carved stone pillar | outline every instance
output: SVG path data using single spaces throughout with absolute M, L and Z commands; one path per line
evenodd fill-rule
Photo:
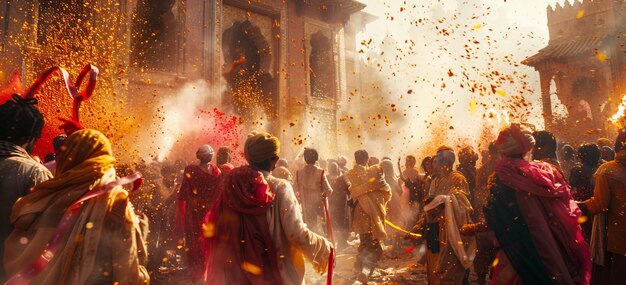
M 551 129 L 553 121 L 553 117 L 550 90 L 550 83 L 552 79 L 552 74 L 547 67 L 538 70 L 540 74 L 541 96 L 542 97 L 543 115 L 546 129 Z

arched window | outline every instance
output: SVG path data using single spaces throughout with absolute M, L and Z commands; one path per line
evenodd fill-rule
M 311 35 L 310 41 L 311 51 L 309 57 L 310 90 L 311 96 L 321 98 L 335 98 L 335 86 L 333 53 L 331 40 L 320 31 Z
M 236 112 L 245 119 L 257 118 L 264 115 L 270 118 L 276 116 L 274 93 L 275 88 L 274 79 L 270 71 L 272 56 L 270 44 L 265 38 L 258 27 L 247 20 L 242 22 L 237 21 L 229 28 L 224 30 L 222 38 L 222 49 L 225 68 L 224 77 L 227 83 L 227 88 L 225 96 L 225 101 L 233 106 Z
M 162 0 L 158 1 L 144 0 L 139 0 L 132 16 L 132 36 L 133 58 L 138 67 L 145 68 L 149 70 L 156 70 L 170 72 L 175 72 L 177 68 L 179 23 L 177 0 Z

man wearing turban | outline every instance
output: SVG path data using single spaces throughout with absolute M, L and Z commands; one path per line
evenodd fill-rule
M 497 260 L 492 277 L 492 284 L 562 284 L 575 285 L 589 283 L 591 267 L 588 247 L 584 240 L 579 222 L 581 211 L 572 200 L 569 187 L 561 173 L 556 167 L 547 162 L 526 160 L 528 152 L 533 148 L 534 140 L 531 131 L 523 126 L 514 124 L 501 131 L 496 141 L 496 146 L 502 158 L 495 167 L 495 175 L 490 176 L 489 187 L 490 195 L 484 210 L 485 219 L 489 229 L 493 231 L 498 244 Z
M 428 284 L 448 284 L 453 285 L 462 284 L 466 270 L 471 266 L 475 256 L 476 248 L 476 242 L 474 237 L 465 237 L 460 235 L 459 228 L 465 224 L 471 223 L 471 216 L 473 209 L 468 199 L 469 192 L 467 182 L 462 173 L 453 170 L 453 165 L 455 161 L 455 155 L 451 147 L 443 146 L 438 149 L 437 154 L 433 159 L 436 176 L 431 183 L 427 199 L 428 203 L 424 207 L 427 223 L 426 227 L 427 263 Z
M 205 257 L 200 242 L 202 221 L 214 202 L 217 195 L 221 172 L 219 168 L 215 165 L 210 163 L 214 154 L 213 148 L 209 145 L 203 145 L 195 152 L 200 164 L 191 164 L 185 168 L 181 187 L 178 193 L 175 230 L 178 236 L 184 235 L 185 245 L 185 251 L 187 254 L 187 263 L 190 271 L 191 277 L 194 282 L 202 278 L 205 270 Z
M 243 285 L 282 284 L 304 284 L 304 259 L 312 263 L 314 269 L 320 273 L 327 271 L 331 245 L 329 241 L 309 230 L 303 221 L 301 209 L 290 183 L 282 179 L 275 178 L 270 174 L 279 159 L 279 139 L 267 133 L 251 133 L 244 144 L 245 157 L 249 164 L 234 169 L 223 177 L 220 187 L 220 194 L 207 216 L 203 225 L 203 234 L 207 239 L 206 253 L 208 257 L 206 280 L 207 284 L 239 284 Z

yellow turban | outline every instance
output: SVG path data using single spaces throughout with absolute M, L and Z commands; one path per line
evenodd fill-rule
M 257 164 L 272 158 L 279 154 L 280 143 L 278 138 L 268 133 L 260 132 L 253 132 L 249 134 L 244 146 L 244 152 L 246 160 L 251 164 Z

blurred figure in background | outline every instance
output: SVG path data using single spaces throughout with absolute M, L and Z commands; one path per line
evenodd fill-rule
M 402 204 L 402 192 L 394 166 L 393 162 L 389 159 L 383 159 L 380 165 L 383 171 L 386 183 L 390 186 L 391 192 L 391 198 L 387 205 L 387 215 L 386 219 L 396 225 L 400 226 L 405 224 L 407 219 L 406 218 L 407 211 Z M 405 234 L 394 229 L 390 231 L 391 246 L 392 244 L 391 257 L 398 257 L 402 252 L 401 246 L 402 244 L 402 239 L 405 235 Z
M 611 146 L 602 146 L 600 150 L 601 150 L 601 155 L 603 162 L 607 162 L 612 161 L 615 159 L 616 153 Z
M 592 197 L 579 204 L 584 214 L 593 218 L 593 224 L 591 240 L 591 250 L 593 258 L 593 271 L 591 285 L 609 285 L 624 284 L 624 272 L 626 268 L 626 217 L 624 213 L 626 206 L 626 130 L 621 129 L 615 143 L 616 159 L 603 164 L 598 169 L 595 174 L 594 193 Z
M 286 159 L 280 158 L 282 159 L 279 159 L 276 165 L 276 168 L 272 171 L 272 175 L 277 178 L 286 180 L 287 181 L 293 184 L 294 180 L 292 174 L 289 169 L 288 161 Z
M 572 168 L 577 164 L 577 152 L 573 147 L 568 144 L 565 144 L 561 149 L 559 157 L 559 161 L 565 178 L 569 180 Z
M 176 202 L 177 206 L 175 225 L 175 231 L 178 236 L 184 236 L 184 247 L 187 257 L 187 263 L 190 273 L 192 281 L 196 282 L 202 279 L 204 274 L 206 263 L 206 259 L 201 244 L 202 231 L 201 226 L 206 215 L 216 198 L 218 193 L 218 188 L 220 180 L 221 172 L 218 166 L 210 163 L 214 154 L 212 147 L 209 145 L 202 145 L 195 154 L 200 163 L 187 166 L 184 170 L 184 175 Z
M 296 172 L 294 182 L 294 186 L 300 198 L 303 212 L 304 221 L 310 229 L 319 234 L 326 232 L 324 227 L 326 220 L 324 212 L 323 199 L 331 194 L 333 190 L 330 185 L 324 171 L 321 167 L 315 165 L 318 160 L 318 154 L 316 150 L 311 148 L 305 148 L 304 153 L 305 166 Z
M 571 175 L 569 181 L 571 188 L 572 197 L 577 201 L 584 201 L 592 197 L 595 184 L 595 180 L 594 175 L 600 165 L 601 159 L 601 155 L 600 150 L 596 144 L 587 143 L 582 145 L 578 149 L 578 157 L 580 162 L 575 165 L 571 172 Z M 586 221 L 581 223 L 585 240 L 589 243 L 591 238 L 592 222 L 592 218 L 587 216 Z
M 231 152 L 230 148 L 226 147 L 220 147 L 217 152 L 216 159 L 216 164 L 222 173 L 227 173 L 231 171 L 234 167 L 231 163 Z
M 348 215 L 349 215 L 347 203 L 349 193 L 348 190 L 348 184 L 345 175 L 341 173 L 339 166 L 336 162 L 331 162 L 329 165 L 329 170 L 327 176 L 327 178 L 333 191 L 329 198 L 329 204 L 331 219 L 332 219 L 334 232 L 338 249 L 343 248 L 347 246 L 347 239 L 349 235 L 349 222 Z
M 59 153 L 64 142 L 67 138 L 66 134 L 62 134 L 57 136 L 53 139 L 53 147 L 54 151 L 53 158 L 52 160 L 45 163 L 44 164 L 44 165 L 52 174 L 54 176 L 56 168 L 56 157 Z

